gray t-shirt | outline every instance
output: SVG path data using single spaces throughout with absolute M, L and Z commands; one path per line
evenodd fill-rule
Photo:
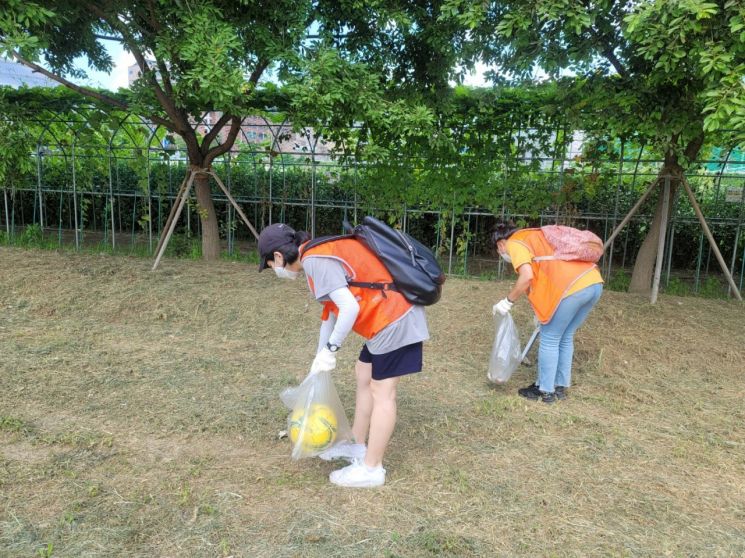
M 365 343 L 371 354 L 381 354 L 390 352 L 407 345 L 428 340 L 429 335 L 424 306 L 413 305 L 409 311 L 396 321 L 390 324 Z M 339 288 L 347 287 L 348 276 L 341 262 L 332 257 L 318 256 L 309 256 L 303 260 L 303 267 L 310 287 L 312 281 L 313 287 L 311 291 L 319 302 L 324 302 L 330 300 L 328 294 Z

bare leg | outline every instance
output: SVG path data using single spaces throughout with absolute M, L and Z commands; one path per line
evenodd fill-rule
M 371 389 L 372 375 L 372 363 L 364 363 L 358 360 L 355 365 L 356 385 L 356 399 L 354 419 L 352 430 L 356 442 L 363 444 L 366 442 L 370 425 L 371 415 L 373 408 L 373 397 Z
M 395 427 L 397 407 L 396 402 L 397 386 L 401 377 L 396 377 L 383 380 L 372 380 L 370 385 L 372 394 L 373 406 L 370 421 L 370 430 L 367 451 L 364 462 L 369 467 L 375 467 L 382 466 L 383 455 Z

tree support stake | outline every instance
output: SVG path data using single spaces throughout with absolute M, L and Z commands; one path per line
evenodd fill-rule
M 174 209 L 169 216 L 170 221 L 166 235 L 162 239 L 152 270 L 155 271 L 166 249 L 171 236 L 174 230 L 189 194 L 192 184 L 197 173 L 192 171 L 188 177 L 183 192 L 179 192 L 182 194 L 178 200 L 178 203 L 174 205 Z
M 156 250 L 156 258 L 153 266 L 152 271 L 156 270 L 163 255 L 166 249 L 171 236 L 179 219 L 195 178 L 197 174 L 205 174 L 214 178 L 216 182 L 254 236 L 258 240 L 259 235 L 238 204 L 219 177 L 214 172 L 203 169 L 196 169 L 192 168 L 189 172 L 182 183 L 176 196 L 174 205 L 171 210 L 164 228 L 165 234 L 162 234 Z
M 253 235 L 258 241 L 259 235 L 240 207 L 218 176 L 213 172 L 205 172 L 214 178 L 218 185 L 229 200 Z
M 722 270 L 728 281 L 730 288 L 737 299 L 742 302 L 742 297 L 723 258 L 715 240 L 710 230 L 693 192 L 686 178 L 683 176 L 681 180 L 694 210 L 701 224 L 703 231 L 707 238 L 718 262 Z
M 651 183 L 649 187 L 614 230 L 606 241 L 603 247 L 605 251 L 609 247 L 620 232 L 644 203 L 652 191 L 659 183 L 659 178 Z
M 662 213 L 658 239 L 658 245 L 654 276 L 650 303 L 655 304 L 657 300 L 662 269 L 663 265 L 665 244 L 667 228 L 670 197 L 670 176 L 665 176 L 664 180 Z
M 187 185 L 188 182 L 190 185 L 194 175 L 194 171 L 190 169 L 185 177 L 180 186 L 165 225 L 164 224 L 163 231 L 166 231 L 170 228 L 171 224 Z M 165 239 L 165 236 L 162 232 L 155 251 L 157 255 L 160 252 Z M 112 213 L 112 220 L 113 218 L 113 211 Z

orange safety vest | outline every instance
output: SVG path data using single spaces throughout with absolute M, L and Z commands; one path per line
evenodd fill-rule
M 393 283 L 392 277 L 380 260 L 365 246 L 358 240 L 351 238 L 345 238 L 322 243 L 305 251 L 306 243 L 300 247 L 301 261 L 317 256 L 334 258 L 342 264 L 350 281 L 370 283 Z M 375 289 L 350 285 L 349 288 L 359 305 L 359 312 L 353 327 L 354 331 L 366 339 L 370 339 L 387 326 L 401 318 L 412 306 L 398 291 Z M 322 302 L 324 307 L 321 320 L 328 319 L 330 312 L 338 316 L 338 307 L 331 301 Z M 312 279 L 309 275 L 308 284 L 315 297 L 315 290 Z
M 595 263 L 579 261 L 547 260 L 539 261 L 533 260 L 530 264 L 533 272 L 528 298 L 540 322 L 545 324 L 550 321 L 564 296 L 578 280 L 596 267 Z M 522 229 L 510 236 L 507 242 L 517 242 L 527 248 L 534 257 L 553 255 L 554 250 L 548 242 L 540 229 Z

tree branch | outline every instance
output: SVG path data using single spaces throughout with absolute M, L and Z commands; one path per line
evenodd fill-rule
M 173 102 L 163 90 L 155 77 L 155 71 L 150 68 L 142 52 L 132 47 L 127 43 L 139 66 L 142 73 L 151 84 L 153 86 L 155 95 L 163 108 L 172 120 L 181 134 L 187 133 L 191 128 L 188 123 L 188 120 L 184 118 Z
M 241 117 L 233 116 L 232 118 L 230 131 L 225 141 L 220 145 L 209 151 L 204 159 L 203 167 L 208 168 L 213 160 L 217 157 L 225 153 L 231 149 L 239 132 L 241 123 Z
M 619 75 L 623 78 L 627 77 L 628 73 L 621 62 L 615 54 L 612 40 L 608 33 L 602 33 L 594 23 L 590 28 L 593 35 L 598 42 L 606 45 L 602 52 L 603 56 L 611 63 Z M 583 5 L 588 12 L 592 9 L 591 4 L 583 1 Z M 613 28 L 612 22 L 606 22 Z
M 161 30 L 161 27 L 157 19 L 155 12 L 155 8 L 153 4 L 152 0 L 147 0 L 147 6 L 150 18 L 150 24 L 152 27 L 153 31 L 157 33 L 157 32 Z
M 98 39 L 118 42 L 122 42 L 123 41 L 121 37 L 111 36 L 99 34 L 94 34 L 93 36 Z
M 703 133 L 701 133 L 690 141 L 684 150 L 684 155 L 686 158 L 688 163 L 695 160 L 698 155 L 700 150 L 703 145 L 705 137 Z
M 164 62 L 156 57 L 155 60 L 163 82 L 163 86 L 166 92 L 169 97 L 173 95 L 173 90 L 169 75 L 168 70 Z
M 232 114 L 225 113 L 215 124 L 209 132 L 205 136 L 202 142 L 201 149 L 202 153 L 206 155 L 209 151 L 209 147 L 215 138 L 226 124 L 232 118 Z
M 164 62 L 155 55 L 155 60 L 158 67 L 165 91 L 171 98 L 173 95 L 173 88 L 168 69 Z M 149 18 L 148 21 L 155 37 L 160 32 L 162 28 L 157 19 L 154 6 L 152 0 L 147 0 L 147 6 Z M 186 118 L 186 114 L 182 115 Z
M 34 63 L 27 60 L 17 53 L 12 50 L 11 55 L 22 64 L 80 94 L 97 100 L 119 109 L 126 111 L 130 111 L 129 104 L 102 93 L 77 85 L 62 77 L 57 75 Z M 161 125 L 174 132 L 174 127 L 171 122 L 158 116 L 151 115 L 146 117 L 153 122 Z
M 230 149 L 240 128 L 241 119 L 230 114 L 225 113 L 205 136 L 202 142 L 201 151 L 209 161 Z M 231 128 L 224 145 L 228 144 L 228 148 L 215 154 L 209 150 L 211 144 L 225 125 L 232 119 Z M 260 60 L 249 77 L 249 82 L 254 88 L 261 76 L 268 66 L 270 62 L 267 60 Z M 237 128 L 235 122 L 236 117 L 238 120 Z
M 163 87 L 166 93 L 171 97 L 173 96 L 173 88 L 169 73 L 168 68 L 164 62 L 154 54 L 156 64 L 160 73 L 160 76 L 163 82 Z M 155 13 L 155 9 L 151 0 L 147 0 L 147 6 L 148 16 L 147 21 L 152 31 L 151 36 L 156 37 L 162 28 L 158 21 Z
M 150 69 L 142 51 L 137 47 L 137 43 L 134 38 L 125 27 L 121 26 L 118 20 L 111 21 L 107 14 L 94 4 L 88 3 L 87 8 L 112 28 L 120 32 L 123 38 L 123 42 L 134 56 L 143 74 L 150 82 L 153 87 L 156 97 L 167 114 L 171 119 L 176 132 L 180 134 L 186 140 L 189 147 L 195 147 L 189 144 L 187 137 L 191 131 L 192 135 L 194 132 L 184 114 L 178 110 L 173 101 L 163 90 L 157 80 L 154 71 Z
M 669 143 L 666 148 L 664 155 L 664 168 L 675 166 L 679 166 L 677 153 L 675 147 L 678 143 L 679 133 L 674 133 L 671 134 Z
M 261 76 L 268 66 L 270 62 L 267 60 L 260 60 L 257 65 L 254 69 L 249 78 L 249 82 L 254 86 L 256 85 Z
M 604 55 L 613 66 L 622 78 L 626 78 L 628 74 L 626 70 L 618 59 L 613 51 L 612 47 L 608 47 L 603 53 Z

